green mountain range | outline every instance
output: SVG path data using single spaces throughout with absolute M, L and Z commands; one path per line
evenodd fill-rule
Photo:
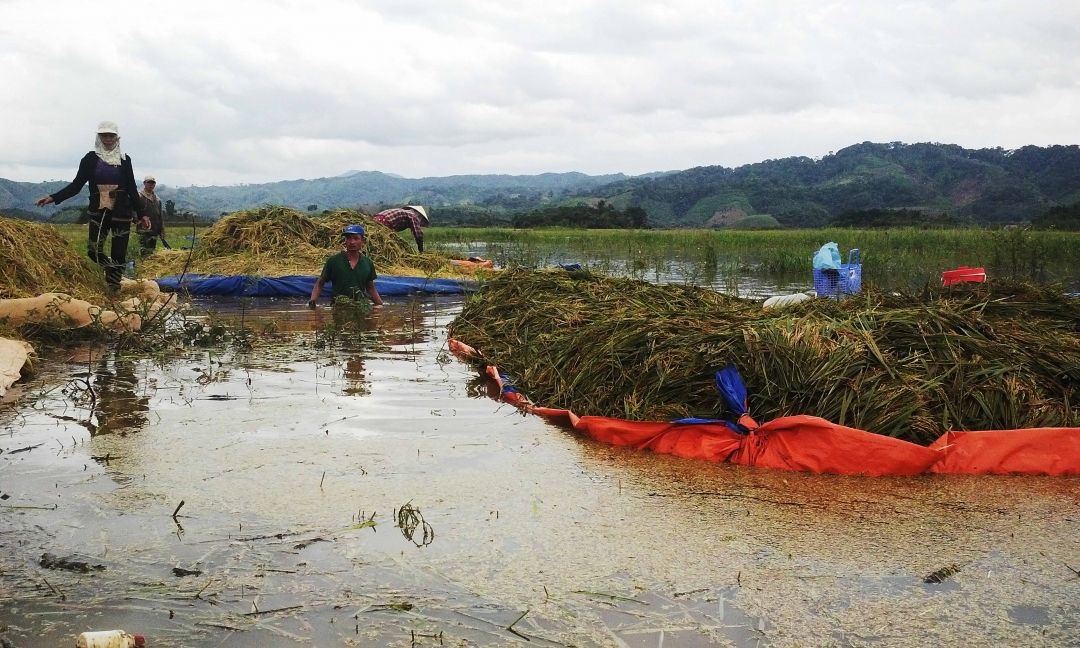
M 944 213 L 975 223 L 992 225 L 1027 221 L 1052 206 L 1080 202 L 1080 146 L 1027 147 L 1010 151 L 998 148 L 973 150 L 944 144 L 877 144 L 866 142 L 817 159 L 798 157 L 760 162 L 732 169 L 718 166 L 694 168 L 657 178 L 620 180 L 604 187 L 602 195 L 611 202 L 644 206 L 655 226 L 702 227 L 729 214 L 770 214 L 786 227 L 816 227 L 847 210 L 904 209 Z
M 161 196 L 174 201 L 177 208 L 209 216 L 265 204 L 283 204 L 302 209 L 365 205 L 422 204 L 431 208 L 434 223 L 510 222 L 514 216 L 536 209 L 604 201 L 616 208 L 643 207 L 652 227 L 739 227 L 754 226 L 817 227 L 844 212 L 855 210 L 905 209 L 948 216 L 962 221 L 991 225 L 1025 222 L 1055 206 L 1080 203 L 1080 146 L 1028 146 L 1018 149 L 966 149 L 954 144 L 863 143 L 851 146 L 818 159 L 795 157 L 765 161 L 733 168 L 710 166 L 630 177 L 622 174 L 591 176 L 579 173 L 550 173 L 530 176 L 472 175 L 411 179 L 378 172 L 351 172 L 335 177 L 251 185 L 159 188 Z M 34 199 L 60 188 L 64 183 L 21 183 L 0 179 L 0 210 L 20 209 L 43 214 L 55 212 L 31 207 Z

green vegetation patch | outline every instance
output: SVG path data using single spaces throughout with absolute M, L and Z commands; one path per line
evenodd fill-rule
M 848 209 L 829 221 L 828 227 L 841 227 L 879 229 L 912 227 L 926 229 L 936 228 L 941 229 L 962 227 L 970 223 L 951 216 L 947 213 L 941 213 L 918 210 L 900 209 Z
M 641 207 L 629 207 L 624 210 L 620 210 L 601 199 L 595 206 L 585 205 L 559 206 L 525 212 L 514 216 L 512 221 L 515 228 L 524 229 L 552 227 L 587 229 L 639 229 L 647 227 L 647 214 Z
M 740 192 L 724 192 L 724 193 L 703 198 L 695 203 L 684 216 L 685 224 L 699 226 L 708 225 L 713 218 L 719 214 L 741 212 L 741 217 L 753 214 L 754 210 L 746 196 Z
M 781 229 L 782 225 L 772 215 L 766 214 L 758 214 L 745 217 L 736 221 L 728 227 L 728 229 L 741 230 L 760 230 Z
M 1049 230 L 1080 231 L 1080 203 L 1069 205 L 1055 206 L 1035 217 L 1032 221 L 1032 226 L 1038 229 Z

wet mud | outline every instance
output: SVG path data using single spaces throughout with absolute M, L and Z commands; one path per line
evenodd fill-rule
M 0 634 L 18 648 L 69 645 L 80 631 L 119 628 L 147 636 L 150 646 L 607 646 L 628 647 L 769 646 L 1080 645 L 1080 479 L 936 475 L 896 478 L 863 478 L 802 474 L 700 462 L 598 444 L 490 399 L 488 385 L 447 354 L 445 327 L 461 304 L 443 299 L 392 303 L 346 332 L 333 332 L 327 312 L 276 301 L 219 302 L 214 308 L 254 319 L 261 337 L 253 348 L 183 349 L 149 358 L 119 356 L 106 349 L 80 349 L 44 361 L 38 374 L 4 401 L 0 419 Z M 42 555 L 94 567 L 83 571 L 43 566 Z

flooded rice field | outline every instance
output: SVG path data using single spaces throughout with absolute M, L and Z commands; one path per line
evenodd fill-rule
M 595 249 L 580 247 L 570 244 L 575 240 L 568 236 L 565 242 L 542 246 L 496 241 L 443 242 L 437 245 L 441 250 L 469 257 L 476 256 L 492 259 L 498 268 L 525 267 L 535 269 L 578 266 L 603 275 L 630 278 L 661 284 L 685 284 L 708 288 L 737 297 L 764 299 L 772 296 L 812 290 L 814 286 L 811 272 L 771 274 L 764 271 L 756 264 L 731 257 L 689 254 L 684 250 L 665 248 L 650 254 L 636 255 L 633 250 L 608 249 L 605 254 L 596 254 Z
M 71 350 L 43 360 L 36 375 L 11 394 L 0 412 L 0 632 L 16 648 L 69 646 L 80 631 L 120 628 L 146 636 L 149 646 L 583 646 L 647 647 L 1080 645 L 1080 479 L 939 475 L 893 478 L 836 477 L 705 463 L 597 444 L 489 398 L 489 386 L 446 352 L 446 326 L 462 304 L 442 298 L 393 302 L 366 318 L 356 331 L 333 333 L 328 310 L 313 312 L 289 301 L 243 302 L 244 316 L 269 324 L 253 348 L 186 349 L 150 358 L 129 357 L 100 347 Z M 213 305 L 236 314 L 237 301 Z

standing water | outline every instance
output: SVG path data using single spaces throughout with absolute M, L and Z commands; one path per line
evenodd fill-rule
M 694 461 L 595 443 L 488 398 L 489 386 L 447 353 L 445 327 L 462 305 L 444 298 L 391 303 L 344 332 L 333 329 L 328 311 L 310 312 L 286 302 L 243 303 L 244 316 L 262 329 L 254 348 L 185 349 L 151 359 L 118 355 L 106 349 L 78 349 L 49 359 L 0 412 L 0 633 L 18 648 L 69 645 L 84 631 L 123 628 L 154 646 L 495 646 L 771 646 L 1080 645 L 1076 593 L 1080 585 L 1080 481 L 1069 478 L 934 475 L 890 478 L 863 478 L 793 473 Z M 240 313 L 238 302 L 217 305 Z

